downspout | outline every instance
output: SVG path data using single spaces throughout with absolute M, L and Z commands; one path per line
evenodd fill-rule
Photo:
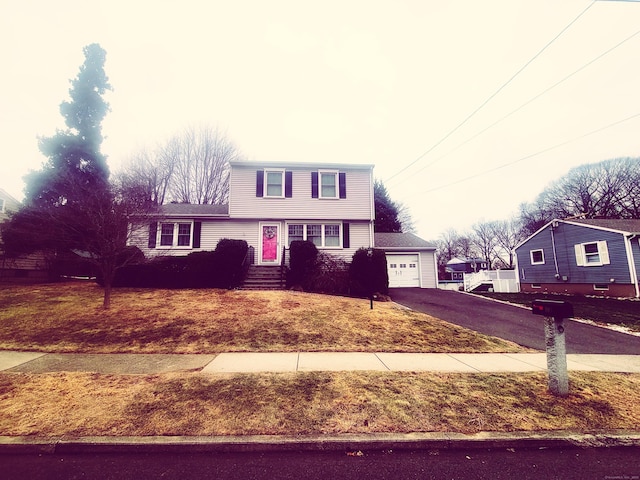
M 640 287 L 639 283 L 638 274 L 634 260 L 633 255 L 633 251 L 631 242 L 639 236 L 638 234 L 633 234 L 628 237 L 625 236 L 625 246 L 627 253 L 627 257 L 630 269 L 631 280 L 635 288 L 636 298 L 640 298 Z
M 552 247 L 554 260 L 555 270 L 556 273 L 555 276 L 556 279 L 560 279 L 559 269 L 558 267 L 555 242 L 554 233 L 555 228 L 557 228 L 558 223 L 554 221 L 551 225 L 551 231 Z

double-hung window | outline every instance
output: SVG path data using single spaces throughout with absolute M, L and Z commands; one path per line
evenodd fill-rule
M 272 198 L 284 198 L 284 170 L 265 170 L 265 189 L 264 196 Z
M 320 183 L 319 194 L 320 198 L 329 199 L 333 199 L 338 198 L 338 171 L 320 171 L 319 174 Z
M 159 231 L 159 246 L 166 248 L 178 247 L 185 248 L 190 248 L 192 244 L 192 223 L 188 222 L 179 222 L 177 223 L 161 223 Z
M 610 264 L 608 249 L 606 241 L 599 241 L 595 242 L 589 242 L 575 245 L 575 250 L 576 262 L 578 266 L 598 266 Z

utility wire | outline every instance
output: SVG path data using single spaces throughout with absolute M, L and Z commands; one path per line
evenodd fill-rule
M 442 185 L 419 193 L 424 194 L 434 192 L 440 190 L 462 183 L 499 170 L 550 151 L 561 147 L 581 139 L 600 132 L 633 119 L 640 116 L 640 112 L 633 115 L 605 126 L 571 139 L 546 148 L 537 152 L 525 156 L 518 159 L 478 173 L 450 183 Z
M 432 151 L 470 120 L 471 118 L 483 108 L 497 95 L 507 86 L 523 71 L 534 61 L 565 32 L 581 17 L 595 4 L 597 0 L 593 0 L 582 12 L 567 25 L 550 41 L 537 53 L 527 62 L 508 80 L 490 96 L 478 107 L 459 124 L 431 147 L 417 158 L 384 181 L 387 182 L 394 178 L 412 166 Z M 436 162 L 431 162 L 429 166 Z
M 469 138 L 447 153 L 439 157 L 433 162 L 421 168 L 413 173 L 416 175 L 436 162 L 446 157 L 495 126 L 550 91 L 608 54 L 636 36 L 640 34 L 640 29 L 634 33 L 606 51 L 596 57 L 573 72 L 533 97 L 512 111 Z

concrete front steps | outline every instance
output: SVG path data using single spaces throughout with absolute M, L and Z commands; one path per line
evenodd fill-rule
M 241 289 L 250 290 L 280 290 L 285 288 L 285 280 L 281 266 L 263 266 L 251 265 Z

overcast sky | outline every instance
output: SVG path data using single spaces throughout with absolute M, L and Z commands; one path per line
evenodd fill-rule
M 384 181 L 393 199 L 408 205 L 420 236 L 431 241 L 450 227 L 463 232 L 480 220 L 506 219 L 517 212 L 519 203 L 533 200 L 547 184 L 578 165 L 623 156 L 640 157 L 640 33 L 640 3 L 581 0 L 339 1 L 146 0 L 70 1 L 0 0 L 0 130 L 1 134 L 0 187 L 22 200 L 24 173 L 39 168 L 45 159 L 37 148 L 37 137 L 51 135 L 64 126 L 58 105 L 68 98 L 69 80 L 77 76 L 85 45 L 97 42 L 107 51 L 106 71 L 114 90 L 107 95 L 111 110 L 103 124 L 106 140 L 103 145 L 112 172 L 142 147 L 150 149 L 187 126 L 205 124 L 222 129 L 247 159 L 261 161 L 333 162 L 375 164 L 375 177 Z

